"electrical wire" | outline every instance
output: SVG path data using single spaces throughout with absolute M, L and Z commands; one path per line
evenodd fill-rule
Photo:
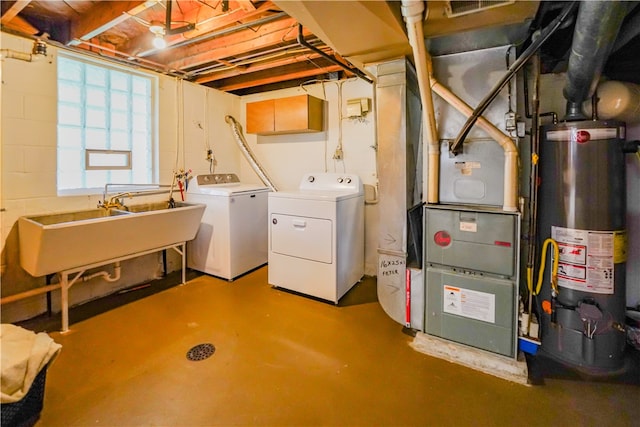
M 342 111 L 342 87 L 344 83 L 353 82 L 359 79 L 356 77 L 350 77 L 350 78 L 338 81 L 323 79 L 311 79 L 300 84 L 300 88 L 309 94 L 309 92 L 305 87 L 305 85 L 316 83 L 320 83 L 323 91 L 323 100 L 327 101 L 327 99 L 325 83 L 332 83 L 336 84 L 337 89 L 338 117 L 338 141 L 332 157 L 333 161 L 333 171 L 337 173 L 338 165 L 337 161 L 342 163 L 342 172 L 346 174 L 346 163 L 344 158 L 344 154 L 342 136 L 343 132 L 342 127 L 343 120 L 348 119 L 348 117 L 344 117 Z M 326 173 L 328 171 L 327 158 L 327 141 L 325 140 L 324 160 Z

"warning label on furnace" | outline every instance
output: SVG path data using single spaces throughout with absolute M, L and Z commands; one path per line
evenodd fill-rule
M 567 288 L 587 292 L 603 294 L 614 294 L 614 264 L 620 260 L 620 232 L 606 231 L 593 231 L 563 228 L 554 226 L 552 230 L 552 238 L 557 242 L 559 250 L 558 271 L 558 285 Z
M 447 285 L 443 286 L 443 311 L 448 313 L 491 323 L 495 323 L 495 295 Z

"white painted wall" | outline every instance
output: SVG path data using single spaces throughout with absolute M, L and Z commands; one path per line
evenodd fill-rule
M 159 115 L 157 127 L 159 145 L 155 160 L 158 165 L 157 183 L 170 185 L 174 170 L 192 170 L 192 176 L 211 172 L 206 156 L 207 147 L 212 149 L 215 160 L 213 173 L 229 172 L 238 174 L 243 182 L 260 183 L 259 179 L 242 155 L 225 120 L 225 115 L 232 115 L 241 123 L 245 124 L 244 105 L 249 101 L 307 93 L 327 100 L 325 115 L 325 132 L 267 137 L 246 136 L 251 148 L 281 189 L 296 189 L 303 173 L 314 171 L 343 171 L 359 174 L 366 184 L 376 185 L 375 156 L 375 125 L 371 111 L 363 121 L 340 119 L 338 105 L 338 84 L 342 87 L 342 111 L 346 110 L 346 99 L 365 97 L 373 99 L 373 86 L 361 81 L 305 85 L 305 89 L 289 89 L 242 98 L 159 74 L 157 103 Z M 56 190 L 57 48 L 49 46 L 46 60 L 32 63 L 11 59 L 1 61 L 1 161 L 0 186 L 2 254 L 1 261 L 2 297 L 45 285 L 45 277 L 33 278 L 19 267 L 17 220 L 19 216 L 94 208 L 103 195 L 58 196 Z M 119 289 L 154 279 L 161 273 L 161 253 L 123 261 L 122 266 L 122 279 L 114 284 L 97 279 L 71 287 L 69 302 L 73 305 L 111 293 Z M 14 322 L 35 316 L 46 310 L 45 295 L 2 305 L 1 322 Z M 377 212 L 375 204 L 366 207 L 367 234 L 366 274 L 375 275 L 376 258 Z M 33 41 L 1 33 L 0 44 L 2 48 L 30 53 Z M 170 272 L 180 269 L 180 258 L 172 251 L 167 251 Z M 330 159 L 341 136 L 343 145 L 344 162 Z M 58 292 L 53 292 L 53 310 L 59 310 Z M 127 203 L 143 203 L 151 199 L 142 197 Z M 152 198 L 162 200 L 165 195 Z
M 246 123 L 245 103 L 306 94 L 325 100 L 325 132 L 301 134 L 261 136 L 245 133 L 245 137 L 250 148 L 278 189 L 284 191 L 297 189 L 304 174 L 312 172 L 343 172 L 357 174 L 365 185 L 376 186 L 377 182 L 375 145 L 376 141 L 374 89 L 372 85 L 360 79 L 352 79 L 344 81 L 305 85 L 301 87 L 244 96 L 241 101 L 240 117 L 236 117 L 240 123 Z M 365 208 L 365 274 L 374 276 L 377 272 L 377 256 L 378 212 L 376 204 L 367 204 Z M 362 120 L 350 119 L 346 117 L 347 99 L 370 98 L 372 109 Z M 241 179 L 250 182 L 261 182 L 243 156 L 241 163 Z M 343 160 L 336 160 L 332 158 L 341 139 L 343 148 Z
M 2 170 L 0 174 L 1 186 L 1 231 L 2 243 L 1 274 L 2 296 L 7 296 L 44 285 L 45 277 L 33 278 L 19 267 L 17 220 L 19 216 L 94 208 L 103 195 L 58 196 L 56 188 L 57 58 L 59 50 L 49 45 L 46 61 L 30 62 L 8 59 L 1 61 L 1 152 Z M 224 114 L 239 110 L 239 97 L 159 75 L 157 99 L 159 118 L 157 127 L 159 146 L 155 159 L 158 165 L 157 183 L 170 184 L 175 170 L 192 168 L 194 173 L 207 172 L 208 168 L 200 149 L 203 143 L 201 132 L 194 131 L 194 122 L 208 130 L 214 146 L 219 148 L 217 155 L 220 162 L 228 164 L 233 171 L 239 172 L 239 154 L 233 145 L 231 134 L 224 129 Z M 126 287 L 156 278 L 162 273 L 161 252 L 122 262 L 122 279 L 114 284 L 98 279 L 75 285 L 70 292 L 70 303 L 75 304 L 102 296 Z M 12 322 L 32 317 L 46 311 L 45 295 L 2 305 L 1 322 Z M 30 53 L 33 41 L 1 33 L 0 44 L 3 48 Z M 173 251 L 167 251 L 168 271 L 181 269 L 180 257 Z M 167 199 L 166 195 L 129 199 L 128 204 Z M 53 292 L 53 310 L 59 310 L 58 292 Z

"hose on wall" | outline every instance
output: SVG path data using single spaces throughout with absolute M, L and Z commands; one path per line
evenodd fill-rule
M 241 126 L 231 115 L 226 115 L 225 120 L 231 127 L 233 135 L 241 151 L 255 172 L 260 178 L 264 184 L 268 186 L 274 192 L 278 191 L 275 185 L 258 162 L 246 141 L 242 132 Z

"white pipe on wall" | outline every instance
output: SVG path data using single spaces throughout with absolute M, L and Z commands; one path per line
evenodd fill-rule
M 107 271 L 103 271 L 97 272 L 87 276 L 82 276 L 82 281 L 88 281 L 94 278 L 98 277 L 102 277 L 104 281 L 110 282 L 114 282 L 119 280 L 121 276 L 121 269 L 120 262 L 114 262 L 114 275 L 112 276 Z
M 424 1 L 403 0 L 401 10 L 405 20 L 410 44 L 412 46 L 420 95 L 423 109 L 424 134 L 428 148 L 428 170 L 427 193 L 427 203 L 439 203 L 439 173 L 440 151 L 431 88 L 428 77 L 432 75 L 431 58 L 424 45 L 423 23 Z
M 29 62 L 33 62 L 45 57 L 46 56 L 42 54 L 38 54 L 21 52 L 9 49 L 0 49 L 0 60 L 9 59 L 16 59 Z
M 426 50 L 422 25 L 422 14 L 424 10 L 424 1 L 402 0 L 402 14 L 405 19 L 410 43 L 413 52 L 418 80 L 420 94 L 423 105 L 424 122 L 427 128 L 426 136 L 429 148 L 428 169 L 428 184 L 427 203 L 437 203 L 439 199 L 438 191 L 439 183 L 439 164 L 440 158 L 439 147 L 432 96 L 432 90 L 468 118 L 473 114 L 473 109 L 434 79 L 431 64 L 431 58 Z M 484 118 L 479 116 L 478 125 L 488 133 L 505 151 L 505 165 L 503 210 L 514 212 L 518 210 L 517 198 L 518 152 L 513 140 Z
M 482 116 L 480 116 L 477 121 L 478 126 L 484 130 L 503 148 L 505 156 L 504 189 L 503 210 L 513 212 L 518 211 L 517 198 L 518 160 L 518 152 L 514 142 L 511 138 Z M 432 90 L 467 118 L 471 116 L 473 112 L 472 108 L 448 89 L 437 81 L 432 76 L 430 78 Z

